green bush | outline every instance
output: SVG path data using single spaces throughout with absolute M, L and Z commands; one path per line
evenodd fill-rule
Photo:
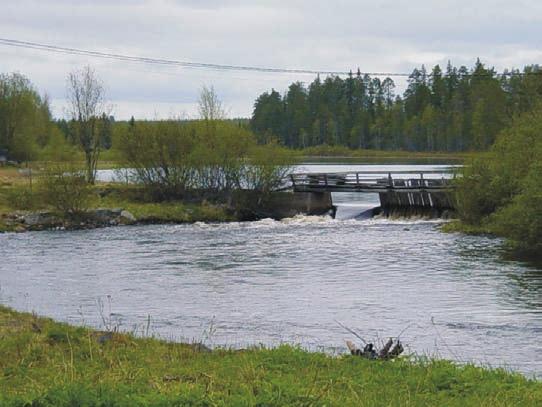
M 170 120 L 172 121 L 148 122 L 142 122 L 134 123 L 125 130 L 121 137 L 119 148 L 123 163 L 128 168 L 134 169 L 132 177 L 136 182 L 143 184 L 161 197 L 168 197 L 182 194 L 190 185 L 193 169 L 190 164 L 189 157 L 195 145 L 195 136 L 183 122 Z
M 529 173 L 525 178 L 522 183 L 521 193 L 517 194 L 509 204 L 500 208 L 490 219 L 494 231 L 499 234 L 511 238 L 513 248 L 523 251 L 537 254 L 542 253 L 542 187 L 541 183 L 542 169 L 542 162 L 537 162 L 532 167 Z
M 118 148 L 126 167 L 133 169 L 133 177 L 135 181 L 144 185 L 163 199 L 170 199 L 184 196 L 189 189 L 191 193 L 198 192 L 205 198 L 228 196 L 233 190 L 248 189 L 266 192 L 280 185 L 283 178 L 290 170 L 295 161 L 295 155 L 273 142 L 263 145 L 257 145 L 254 135 L 244 128 L 227 121 L 200 121 L 186 122 L 171 120 L 159 122 L 142 122 L 134 123 L 127 128 L 121 138 Z
M 40 152 L 39 157 L 42 161 L 57 162 L 67 162 L 74 159 L 76 157 L 82 157 L 81 153 L 74 145 L 70 143 L 57 127 L 53 125 L 48 142 Z
M 91 203 L 92 189 L 86 179 L 84 171 L 70 164 L 57 164 L 46 169 L 41 176 L 39 183 L 40 193 L 44 203 L 58 211 L 61 215 L 69 217 L 77 216 L 83 214 L 89 207 Z
M 30 210 L 36 208 L 37 194 L 29 188 L 16 187 L 16 188 L 8 189 L 5 193 L 5 198 L 9 206 L 15 209 L 20 210 Z
M 464 167 L 462 177 L 458 178 L 456 195 L 458 211 L 462 221 L 468 225 L 481 225 L 496 234 L 509 238 L 513 247 L 540 255 L 542 246 L 542 193 L 542 187 L 540 183 L 542 179 L 542 105 L 532 112 L 524 114 L 516 119 L 511 126 L 500 134 L 487 157 L 476 159 Z
M 265 145 L 254 146 L 249 153 L 243 176 L 245 185 L 252 190 L 267 193 L 281 186 L 286 176 L 291 173 L 298 158 L 296 153 L 279 145 L 275 142 L 271 142 Z

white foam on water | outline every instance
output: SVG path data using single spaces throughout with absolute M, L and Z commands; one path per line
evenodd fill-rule
M 317 216 L 313 215 L 304 215 L 300 214 L 293 217 L 277 220 L 270 218 L 265 218 L 257 221 L 235 222 L 216 223 L 196 222 L 191 226 L 198 228 L 208 230 L 212 229 L 219 230 L 250 229 L 268 229 L 317 226 L 326 227 L 351 226 L 372 226 L 397 225 L 401 226 L 431 224 L 436 225 L 449 222 L 449 220 L 441 219 L 429 219 L 421 217 L 403 218 L 388 218 L 384 216 L 378 216 L 365 218 L 351 217 L 344 219 L 335 219 L 328 215 Z
M 282 219 L 280 222 L 287 225 L 300 225 L 315 224 L 319 224 L 333 222 L 338 222 L 329 215 L 318 216 L 312 215 L 296 215 L 295 217 Z
M 377 216 L 370 218 L 358 220 L 360 222 L 371 225 L 384 225 L 388 224 L 393 225 L 407 225 L 430 224 L 441 224 L 449 222 L 449 220 L 438 218 L 430 219 L 422 217 L 396 218 L 389 218 L 381 215 L 377 215 Z

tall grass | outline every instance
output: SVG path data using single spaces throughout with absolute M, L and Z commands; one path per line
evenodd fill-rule
M 75 328 L 46 319 L 0 307 L 0 406 L 210 406 L 286 406 L 493 406 L 536 406 L 542 404 L 542 384 L 503 370 L 489 370 L 469 365 L 460 367 L 450 362 L 433 360 L 414 362 L 399 360 L 392 362 L 371 361 L 351 356 L 333 357 L 320 353 L 310 353 L 291 346 L 283 346 L 273 349 L 256 348 L 236 351 L 218 349 L 208 353 L 200 347 L 114 333 L 104 339 L 104 334 L 84 328 Z

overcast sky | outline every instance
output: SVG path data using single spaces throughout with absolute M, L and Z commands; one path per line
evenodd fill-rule
M 502 1 L 498 0 L 382 1 L 313 0 L 309 1 L 287 0 L 268 1 L 248 0 L 120 0 L 95 0 L 86 2 L 71 0 L 2 0 L 0 17 L 0 37 L 91 50 L 140 56 L 222 64 L 346 71 L 359 68 L 363 71 L 408 72 L 420 65 L 432 66 L 437 63 L 445 66 L 449 59 L 456 65 L 464 64 L 470 67 L 478 56 L 487 64 L 499 70 L 542 62 L 542 2 L 534 0 Z M 0 45 L 0 72 L 17 71 L 28 76 L 41 92 L 49 93 L 55 116 L 62 116 L 66 90 L 66 73 L 87 64 L 92 65 L 105 83 L 116 118 L 150 118 L 197 114 L 196 102 L 202 85 L 213 85 L 232 117 L 250 116 L 255 98 L 261 93 L 272 88 L 283 92 L 292 81 L 311 82 L 314 75 L 301 75 L 246 72 L 228 72 L 198 69 L 166 67 L 50 53 Z M 404 86 L 404 80 L 397 79 L 398 87 Z

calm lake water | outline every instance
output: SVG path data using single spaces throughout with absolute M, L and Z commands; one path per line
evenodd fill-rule
M 299 344 L 309 349 L 345 353 L 344 340 L 355 338 L 338 325 L 337 320 L 371 341 L 401 334 L 409 352 L 518 370 L 530 376 L 542 376 L 542 357 L 539 340 L 542 330 L 542 271 L 521 263 L 501 260 L 498 239 L 440 233 L 438 221 L 367 219 L 355 217 L 368 208 L 379 204 L 376 195 L 334 194 L 334 201 L 339 204 L 338 219 L 327 217 L 298 217 L 281 221 L 265 220 L 247 223 L 139 226 L 68 232 L 36 232 L 0 235 L 0 302 L 20 310 L 27 310 L 68 322 L 103 327 L 104 321 L 139 334 L 149 333 L 173 340 L 195 339 L 217 346 L 275 345 L 284 342 Z M 376 169 L 372 166 L 326 164 L 322 166 L 306 166 L 308 170 L 334 171 Z M 442 166 L 381 166 L 382 171 L 398 169 L 438 169 Z

